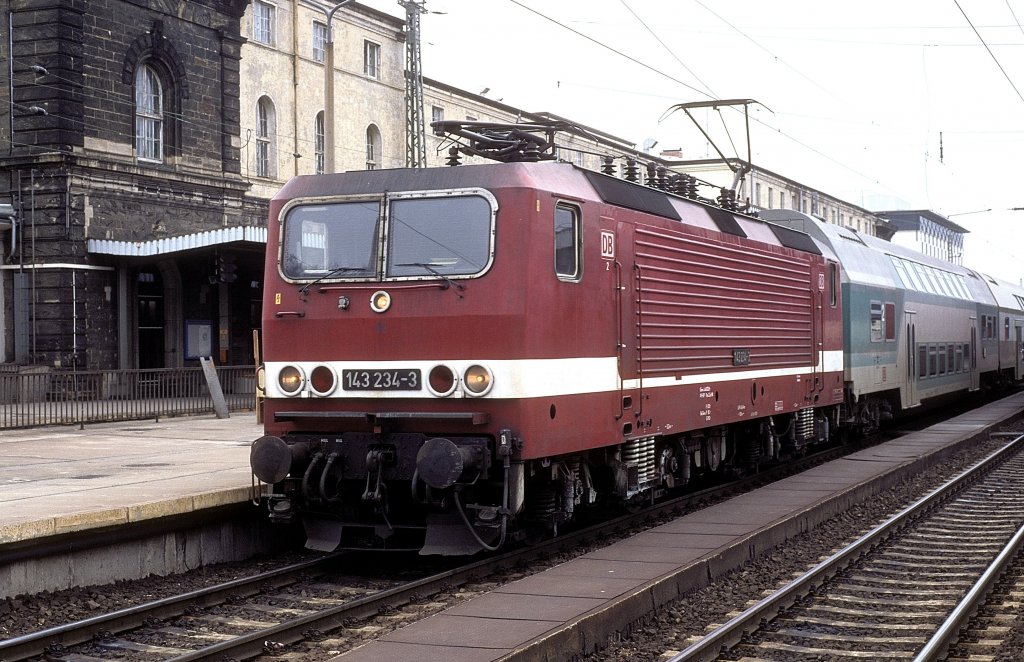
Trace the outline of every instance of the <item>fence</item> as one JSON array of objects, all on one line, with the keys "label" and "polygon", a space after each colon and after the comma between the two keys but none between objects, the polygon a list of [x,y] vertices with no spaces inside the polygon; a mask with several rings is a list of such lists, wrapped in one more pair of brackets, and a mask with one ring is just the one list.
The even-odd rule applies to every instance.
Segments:
[{"label": "fence", "polygon": [[[201,367],[140,370],[54,371],[44,367],[22,367],[20,372],[0,372],[0,429],[32,427],[36,426],[121,421],[213,413],[215,405]],[[229,411],[251,411],[255,409],[256,395],[255,366],[225,366],[215,368]]]}]

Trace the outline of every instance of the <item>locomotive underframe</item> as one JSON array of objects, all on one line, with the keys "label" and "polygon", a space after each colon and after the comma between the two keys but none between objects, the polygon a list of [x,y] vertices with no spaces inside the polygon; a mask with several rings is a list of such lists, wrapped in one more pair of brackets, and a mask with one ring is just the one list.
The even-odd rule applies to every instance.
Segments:
[{"label": "locomotive underframe", "polygon": [[385,433],[364,432],[289,434],[278,440],[291,458],[288,476],[276,483],[268,499],[271,520],[282,524],[300,519],[307,535],[307,546],[316,550],[357,549],[415,550],[428,554],[467,554],[496,549],[508,541],[553,533],[589,506],[647,502],[675,488],[706,481],[726,473],[745,474],[772,463],[802,454],[809,446],[829,441],[840,420],[840,406],[830,406],[672,435],[650,435],[583,452],[523,461],[517,457],[519,442],[508,429],[493,435],[440,436],[407,432]]}]

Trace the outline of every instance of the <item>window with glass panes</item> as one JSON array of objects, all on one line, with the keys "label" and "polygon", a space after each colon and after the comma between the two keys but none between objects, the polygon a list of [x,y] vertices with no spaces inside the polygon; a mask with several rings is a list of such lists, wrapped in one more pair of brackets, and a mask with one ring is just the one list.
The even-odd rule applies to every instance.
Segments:
[{"label": "window with glass panes", "polygon": [[141,64],[136,71],[136,84],[135,88],[136,98],[136,154],[139,159],[158,162],[163,160],[163,91],[161,82],[155,70],[147,64]]},{"label": "window with glass panes", "polygon": [[274,41],[274,32],[275,6],[259,0],[254,0],[253,5],[253,38],[256,42],[268,45],[273,45]]}]

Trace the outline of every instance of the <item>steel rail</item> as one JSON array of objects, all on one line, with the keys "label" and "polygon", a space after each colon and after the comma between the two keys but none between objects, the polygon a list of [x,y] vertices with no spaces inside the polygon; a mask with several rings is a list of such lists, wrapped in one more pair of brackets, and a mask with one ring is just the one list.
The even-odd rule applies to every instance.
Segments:
[{"label": "steel rail", "polygon": [[[702,662],[715,659],[724,651],[740,642],[743,638],[776,616],[781,611],[812,591],[867,552],[900,530],[911,520],[932,509],[962,489],[1024,445],[1024,435],[1016,436],[1003,447],[956,476],[856,540],[846,547],[815,566],[774,593],[764,598],[667,660],[667,662]],[[1004,436],[998,432],[990,436]]]},{"label": "steel rail", "polygon": [[166,618],[182,615],[189,606],[197,604],[208,606],[223,603],[229,595],[254,595],[268,585],[278,587],[291,583],[296,575],[313,570],[336,560],[339,555],[335,554],[306,562],[294,564],[263,573],[127,608],[20,636],[0,641],[0,661],[21,660],[44,654],[50,645],[73,645],[88,642],[95,634],[106,631],[121,632],[141,627],[147,618]]},{"label": "steel rail", "polygon": [[314,630],[329,631],[343,626],[352,620],[363,619],[410,604],[423,596],[435,595],[449,587],[458,587],[493,570],[495,564],[521,558],[522,554],[510,553],[499,559],[486,559],[462,567],[371,594],[353,601],[312,614],[285,621],[274,626],[253,632],[172,658],[165,662],[195,662],[201,660],[247,659],[264,653],[267,646],[286,646],[308,638],[307,633]]},{"label": "steel rail", "polygon": [[955,643],[961,629],[984,603],[995,584],[1014,561],[1024,542],[1024,525],[1016,533],[955,608],[914,659],[914,662],[927,662],[943,659],[950,645]]}]

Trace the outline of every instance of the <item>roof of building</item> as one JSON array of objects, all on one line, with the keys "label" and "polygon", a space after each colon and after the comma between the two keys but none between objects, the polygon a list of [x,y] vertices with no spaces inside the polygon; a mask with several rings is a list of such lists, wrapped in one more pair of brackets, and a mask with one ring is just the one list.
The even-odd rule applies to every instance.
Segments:
[{"label": "roof of building", "polygon": [[920,219],[925,218],[956,233],[967,234],[968,230],[951,221],[947,218],[931,210],[893,210],[891,211],[875,211],[876,215],[889,221],[900,230],[917,229],[920,224]]},{"label": "roof of building", "polygon": [[618,137],[598,129],[568,119],[547,111],[527,111],[480,94],[476,94],[446,83],[424,76],[423,80],[424,86],[467,99],[479,104],[489,106],[499,112],[519,118],[524,121],[542,121],[546,120],[565,121],[580,129],[582,136],[589,135],[607,142],[615,143],[623,149],[635,148],[635,144],[627,139]]}]

